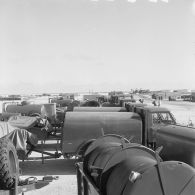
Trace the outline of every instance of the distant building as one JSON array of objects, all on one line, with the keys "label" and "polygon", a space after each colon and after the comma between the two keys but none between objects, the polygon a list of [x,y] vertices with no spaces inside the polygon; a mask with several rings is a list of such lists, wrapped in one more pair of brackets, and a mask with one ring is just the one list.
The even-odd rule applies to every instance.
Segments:
[{"label": "distant building", "polygon": [[191,91],[187,89],[181,89],[177,90],[167,90],[153,91],[152,94],[152,98],[155,99],[161,98],[162,99],[166,99],[172,101],[180,100],[182,99],[187,101],[191,101]]},{"label": "distant building", "polygon": [[191,92],[192,100],[192,102],[195,102],[195,92]]},{"label": "distant building", "polygon": [[19,95],[10,95],[6,96],[0,96],[0,101],[6,101],[17,100],[21,100],[21,96]]}]

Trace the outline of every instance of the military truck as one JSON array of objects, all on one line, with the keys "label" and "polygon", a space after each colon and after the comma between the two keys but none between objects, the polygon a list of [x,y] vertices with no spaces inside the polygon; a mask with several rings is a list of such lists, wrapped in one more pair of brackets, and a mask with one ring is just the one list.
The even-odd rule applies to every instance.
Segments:
[{"label": "military truck", "polygon": [[141,144],[154,150],[159,146],[163,146],[162,157],[167,160],[177,160],[185,162],[195,167],[195,129],[178,125],[177,124],[175,119],[171,112],[166,108],[150,106],[139,106],[134,109],[134,112],[68,112],[66,113],[61,142],[61,149],[64,156],[68,157],[76,155],[82,155],[82,153],[92,141],[102,135],[109,134],[118,134],[137,143]]}]

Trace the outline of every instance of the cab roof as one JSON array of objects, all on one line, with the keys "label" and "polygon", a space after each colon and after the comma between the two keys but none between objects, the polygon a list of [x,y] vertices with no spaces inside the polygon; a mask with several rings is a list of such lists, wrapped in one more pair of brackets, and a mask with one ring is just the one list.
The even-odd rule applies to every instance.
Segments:
[{"label": "cab roof", "polygon": [[166,108],[162,107],[154,106],[143,106],[145,107],[140,107],[141,109],[146,110],[150,112],[170,112],[170,110]]}]

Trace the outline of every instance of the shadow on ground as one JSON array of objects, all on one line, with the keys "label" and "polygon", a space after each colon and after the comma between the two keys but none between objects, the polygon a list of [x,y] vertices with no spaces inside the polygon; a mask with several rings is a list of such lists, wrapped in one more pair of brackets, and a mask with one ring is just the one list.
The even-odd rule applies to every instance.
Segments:
[{"label": "shadow on ground", "polygon": [[22,185],[18,187],[18,192],[19,194],[23,192],[26,192],[38,189],[40,189],[47,186],[48,184],[49,186],[49,182],[47,182],[39,181],[38,179],[37,183],[25,185],[23,187]]},{"label": "shadow on ground", "polygon": [[22,173],[23,176],[28,175],[38,176],[53,175],[74,175],[76,174],[75,167],[76,160],[72,159],[66,160],[68,159],[54,159],[50,160],[45,160],[44,164],[42,164],[42,162],[38,160],[34,161],[28,161],[20,162],[20,166]]}]

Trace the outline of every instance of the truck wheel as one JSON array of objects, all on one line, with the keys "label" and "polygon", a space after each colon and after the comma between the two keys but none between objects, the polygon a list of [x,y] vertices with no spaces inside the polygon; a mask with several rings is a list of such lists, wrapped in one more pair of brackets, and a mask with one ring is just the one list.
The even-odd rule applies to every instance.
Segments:
[{"label": "truck wheel", "polygon": [[17,155],[16,150],[14,146],[10,140],[8,139],[2,138],[4,139],[0,139],[0,188],[3,189],[9,189],[13,187],[16,179],[17,180],[18,180],[19,174],[19,164]]}]

